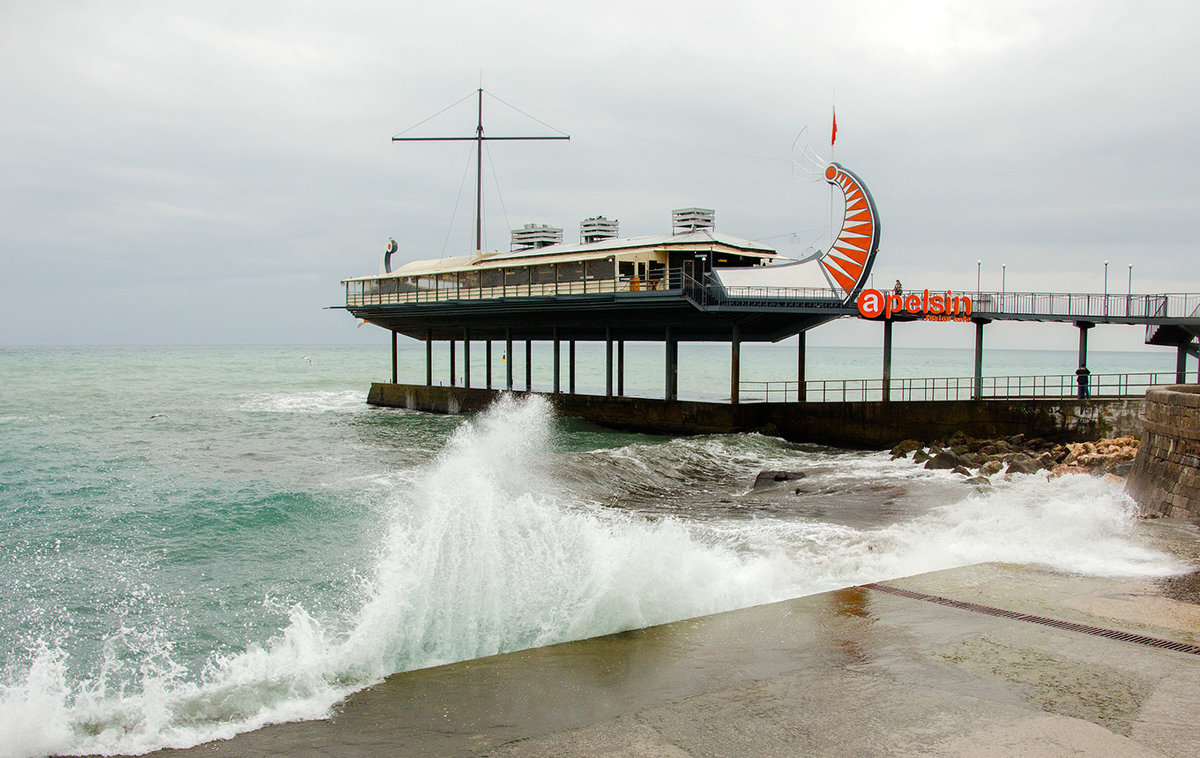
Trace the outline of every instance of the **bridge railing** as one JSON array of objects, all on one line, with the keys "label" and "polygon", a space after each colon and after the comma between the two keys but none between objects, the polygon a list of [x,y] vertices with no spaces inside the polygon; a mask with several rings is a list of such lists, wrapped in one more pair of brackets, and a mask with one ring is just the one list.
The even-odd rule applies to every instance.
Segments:
[{"label": "bridge railing", "polygon": [[[982,376],[981,399],[1077,398],[1079,389],[1076,375]],[[973,377],[937,377],[933,378],[892,378],[886,383],[890,401],[928,401],[969,400],[975,398],[975,381]],[[884,398],[885,383],[882,378],[870,379],[810,380],[804,383],[804,402],[848,402],[879,401]],[[1141,397],[1149,387],[1175,383],[1176,375],[1172,372],[1148,373],[1091,374],[1088,385],[1090,398]],[[794,381],[743,381],[739,383],[739,401],[744,402],[796,402],[800,400],[799,382]]]}]

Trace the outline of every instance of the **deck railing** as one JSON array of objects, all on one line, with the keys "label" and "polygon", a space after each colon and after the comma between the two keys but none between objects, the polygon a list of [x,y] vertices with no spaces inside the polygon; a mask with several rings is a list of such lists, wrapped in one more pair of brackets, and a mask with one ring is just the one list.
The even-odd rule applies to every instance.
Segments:
[{"label": "deck railing", "polygon": [[682,286],[682,273],[678,268],[647,277],[623,276],[616,278],[589,278],[565,281],[507,283],[488,286],[468,286],[460,282],[435,280],[415,286],[396,279],[346,281],[346,305],[350,307],[415,303],[451,302],[523,297],[602,294],[609,293],[657,293],[680,290]]},{"label": "deck railing", "polygon": [[[795,309],[811,312],[829,311],[830,315],[853,315],[858,312],[855,303],[846,303],[843,291],[823,288],[769,287],[747,286],[723,287],[710,275],[693,271],[689,265],[658,271],[648,277],[592,277],[562,281],[506,283],[484,286],[466,283],[462,278],[446,275],[402,279],[392,278],[345,281],[347,307],[527,297],[622,293],[630,296],[671,293],[689,300],[700,307],[731,306],[770,309]],[[1200,324],[1200,293],[1122,294],[1023,292],[990,292],[954,290],[954,294],[969,296],[972,301],[971,315],[978,318],[1072,320],[1097,322],[1118,321],[1153,324],[1183,321],[1190,324]],[[902,296],[922,295],[924,291],[904,290]]]},{"label": "deck railing", "polygon": [[[1063,398],[1077,398],[1079,389],[1076,375],[999,376],[982,376],[980,399]],[[971,377],[940,377],[936,378],[891,378],[887,384],[889,401],[927,401],[968,400],[976,398],[975,379]],[[805,402],[821,402],[879,401],[883,399],[885,383],[882,378],[871,379],[811,380],[805,382]],[[1089,396],[1095,398],[1141,397],[1149,387],[1175,383],[1176,375],[1172,372],[1152,373],[1092,374],[1089,379]],[[739,401],[744,402],[797,402],[799,398],[799,382],[794,381],[743,381],[739,383]]]}]

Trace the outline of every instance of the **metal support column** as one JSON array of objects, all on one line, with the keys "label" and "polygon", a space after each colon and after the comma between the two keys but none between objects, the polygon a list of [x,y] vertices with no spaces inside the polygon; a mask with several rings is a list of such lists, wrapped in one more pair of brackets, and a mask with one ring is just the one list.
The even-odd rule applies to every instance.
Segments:
[{"label": "metal support column", "polygon": [[606,326],[605,329],[606,360],[605,365],[605,396],[611,398],[613,394],[613,341],[611,331],[611,327]]},{"label": "metal support column", "polygon": [[983,394],[982,373],[983,351],[984,327],[987,321],[982,319],[974,320],[976,328],[972,392],[972,399],[981,401]]},{"label": "metal support column", "polygon": [[666,399],[670,401],[678,400],[678,342],[674,337],[670,327],[666,327],[665,338],[665,389]]},{"label": "metal support column", "polygon": [[1187,349],[1186,345],[1182,344],[1177,347],[1176,380],[1176,384],[1182,384],[1186,383]]},{"label": "metal support column", "polygon": [[883,369],[881,395],[882,401],[886,402],[890,401],[890,386],[892,354],[892,336],[893,322],[890,318],[884,321],[883,346]]},{"label": "metal support column", "polygon": [[1086,367],[1087,363],[1087,331],[1094,327],[1095,323],[1085,322],[1075,322],[1079,332],[1078,366],[1082,367]]},{"label": "metal support column", "polygon": [[492,340],[489,339],[485,341],[486,384],[486,389],[492,389]]},{"label": "metal support column", "polygon": [[452,338],[449,342],[449,370],[450,386],[452,387],[456,386],[456,341]]},{"label": "metal support column", "polygon": [[464,327],[463,334],[463,352],[464,374],[464,388],[469,388],[471,383],[471,368],[470,345],[470,335],[469,328]]},{"label": "metal support column", "polygon": [[730,380],[731,404],[739,404],[740,386],[740,350],[741,346],[740,327],[735,323],[732,327],[731,346],[731,365]]},{"label": "metal support column", "polygon": [[797,360],[798,402],[806,402],[806,332],[801,331],[798,335],[798,356]]},{"label": "metal support column", "polygon": [[506,378],[506,390],[510,392],[513,390],[513,364],[511,328],[505,328],[505,354]]},{"label": "metal support column", "polygon": [[624,339],[617,341],[617,396],[624,396]]},{"label": "metal support column", "polygon": [[432,350],[432,335],[431,330],[427,330],[426,335],[426,386],[432,386],[432,381],[433,371],[432,367],[433,363]]},{"label": "metal support column", "polygon": [[561,389],[560,374],[561,376],[560,341],[558,331],[558,327],[553,327],[553,394],[560,394]]},{"label": "metal support column", "polygon": [[398,384],[398,335],[396,331],[392,329],[391,334],[391,355],[392,361],[391,366],[392,370],[391,375],[391,380],[392,384]]},{"label": "metal support column", "polygon": [[576,340],[570,339],[568,345],[568,390],[569,394],[575,394],[576,388]]},{"label": "metal support column", "polygon": [[532,391],[532,341],[527,339],[525,343],[525,381],[526,391]]}]

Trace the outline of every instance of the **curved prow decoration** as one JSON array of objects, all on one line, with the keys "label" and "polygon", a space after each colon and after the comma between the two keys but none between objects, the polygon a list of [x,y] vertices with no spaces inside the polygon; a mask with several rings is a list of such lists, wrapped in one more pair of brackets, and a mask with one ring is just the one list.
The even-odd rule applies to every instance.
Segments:
[{"label": "curved prow decoration", "polygon": [[831,246],[820,259],[820,265],[829,280],[845,293],[845,301],[850,302],[864,286],[870,274],[878,248],[880,236],[880,219],[873,199],[866,186],[858,176],[835,161],[827,166],[824,173],[826,181],[842,190],[844,198],[844,216],[840,230]]}]

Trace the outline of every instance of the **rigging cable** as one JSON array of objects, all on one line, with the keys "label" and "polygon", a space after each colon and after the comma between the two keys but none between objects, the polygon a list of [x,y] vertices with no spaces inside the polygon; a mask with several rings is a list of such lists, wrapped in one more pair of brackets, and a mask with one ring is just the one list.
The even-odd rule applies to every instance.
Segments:
[{"label": "rigging cable", "polygon": [[485,143],[485,150],[491,170],[493,180],[499,200],[507,229],[512,229],[511,223],[507,214],[506,207],[504,203],[503,194],[499,183],[498,176],[490,150]]},{"label": "rigging cable", "polygon": [[471,164],[471,154],[468,158],[458,192],[457,191],[456,199],[450,222],[448,226],[447,234],[443,245],[441,258],[445,258],[449,240],[452,233],[454,220],[455,220],[465,184]]},{"label": "rigging cable", "polygon": [[417,123],[402,131],[395,136],[400,136],[420,126],[456,106],[472,96],[476,94],[476,92],[472,91],[452,104],[447,106],[439,111]]}]

